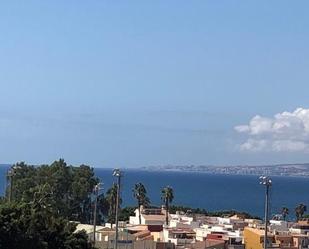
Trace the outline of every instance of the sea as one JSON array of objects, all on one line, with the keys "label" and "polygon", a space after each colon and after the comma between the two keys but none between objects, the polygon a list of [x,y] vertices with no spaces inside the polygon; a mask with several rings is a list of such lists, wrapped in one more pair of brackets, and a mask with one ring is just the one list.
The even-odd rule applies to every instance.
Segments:
[{"label": "sea", "polygon": [[[264,210],[265,190],[265,186],[259,184],[259,177],[250,175],[217,175],[201,173],[185,172],[151,171],[142,170],[122,169],[123,175],[121,179],[121,194],[123,201],[122,206],[132,205],[136,205],[136,201],[133,197],[132,191],[134,184],[140,182],[144,184],[151,202],[153,206],[158,206],[162,205],[161,196],[161,189],[166,186],[171,186],[174,191],[174,200],[171,204],[187,206],[194,208],[203,208],[209,211],[230,210],[244,211],[256,216],[263,217]],[[295,206],[302,203],[309,207],[309,178],[294,177],[272,176],[273,183],[270,193],[270,206],[271,214],[278,214],[283,206],[288,207],[290,211],[290,218],[293,219]],[[112,169],[95,168],[95,173],[100,179],[103,184],[103,192],[107,190],[116,180],[112,173]],[[2,166],[0,169],[0,195],[4,195],[6,183],[6,173],[9,166]]]}]

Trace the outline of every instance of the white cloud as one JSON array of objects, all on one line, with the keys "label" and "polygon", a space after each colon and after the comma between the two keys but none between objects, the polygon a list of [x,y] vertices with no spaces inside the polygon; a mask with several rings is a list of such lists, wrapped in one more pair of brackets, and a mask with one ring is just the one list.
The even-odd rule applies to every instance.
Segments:
[{"label": "white cloud", "polygon": [[247,141],[240,145],[240,150],[245,151],[253,151],[257,152],[258,151],[262,151],[266,148],[268,147],[268,142],[267,140],[259,139],[261,140],[253,139],[249,138]]},{"label": "white cloud", "polygon": [[276,114],[273,118],[262,117],[258,115],[251,119],[248,125],[240,125],[235,127],[235,130],[240,133],[246,134],[248,137],[246,141],[239,146],[240,150],[245,151],[264,151],[287,152],[309,152],[309,109],[298,108],[293,112],[284,112]]}]

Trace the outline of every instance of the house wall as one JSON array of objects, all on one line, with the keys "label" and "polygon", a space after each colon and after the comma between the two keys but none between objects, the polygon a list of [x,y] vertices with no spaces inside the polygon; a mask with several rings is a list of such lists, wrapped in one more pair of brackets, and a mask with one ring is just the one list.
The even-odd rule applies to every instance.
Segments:
[{"label": "house wall", "polygon": [[[149,240],[144,240],[146,241],[135,241],[131,243],[118,243],[118,249],[175,249],[175,245],[171,243],[157,242]],[[95,246],[99,249],[114,249],[114,243],[102,241],[98,241]]]},{"label": "house wall", "polygon": [[[245,249],[263,249],[264,237],[259,233],[249,228],[245,228],[244,231],[244,237]],[[273,238],[273,236],[269,236],[271,237],[268,237],[268,241],[272,242]]]}]

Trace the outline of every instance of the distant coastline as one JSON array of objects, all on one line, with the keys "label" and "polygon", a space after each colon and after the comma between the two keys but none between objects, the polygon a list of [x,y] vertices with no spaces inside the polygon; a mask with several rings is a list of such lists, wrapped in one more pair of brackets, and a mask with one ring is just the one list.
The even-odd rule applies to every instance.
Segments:
[{"label": "distant coastline", "polygon": [[275,176],[298,177],[304,177],[309,178],[309,163],[304,163],[302,164],[287,164],[265,165],[259,165],[251,166],[247,165],[229,166],[215,166],[211,165],[207,166],[202,165],[196,166],[192,165],[188,166],[172,166],[174,165],[157,166],[143,167],[139,169],[150,171],[181,172],[191,172],[212,174],[223,175],[249,175],[258,176],[262,175]]},{"label": "distant coastline", "polygon": [[[168,172],[193,173],[200,173],[220,175],[240,175],[246,176],[250,175],[255,176],[266,175],[271,176],[298,177],[309,178],[309,163],[297,163],[293,164],[285,164],[263,165],[243,165],[227,166],[205,165],[169,165],[153,166],[149,166],[130,168],[125,168],[123,169],[133,171],[135,170],[140,171]],[[11,164],[0,164],[0,168],[8,168]],[[96,169],[100,169],[100,167],[95,167]],[[103,169],[109,169],[108,167]]]}]

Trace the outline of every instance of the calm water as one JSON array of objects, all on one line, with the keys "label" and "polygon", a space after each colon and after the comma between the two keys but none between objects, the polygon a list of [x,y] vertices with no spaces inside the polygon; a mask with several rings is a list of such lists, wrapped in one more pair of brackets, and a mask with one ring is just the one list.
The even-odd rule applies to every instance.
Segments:
[{"label": "calm water", "polygon": [[[169,185],[173,187],[175,197],[174,204],[184,205],[194,207],[200,207],[210,211],[232,209],[248,212],[262,217],[264,204],[264,187],[260,185],[257,176],[238,176],[212,175],[196,173],[164,172],[153,172],[130,170],[125,170],[122,185],[122,190],[123,205],[136,205],[132,195],[132,189],[135,183],[141,182],[146,186],[151,202],[155,205],[161,205],[160,195],[162,187]],[[301,202],[309,206],[309,179],[290,177],[272,177],[273,185],[271,192],[271,210],[273,214],[280,212],[281,206],[287,206],[290,210],[291,215],[293,216],[295,206]],[[109,188],[115,179],[112,178],[112,169],[95,169],[96,174],[104,183],[104,189]],[[5,175],[6,169],[1,166],[0,171],[2,178],[0,178],[0,193],[3,194],[5,185]]]}]

